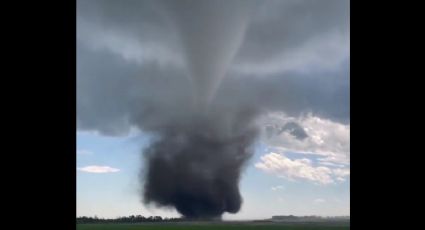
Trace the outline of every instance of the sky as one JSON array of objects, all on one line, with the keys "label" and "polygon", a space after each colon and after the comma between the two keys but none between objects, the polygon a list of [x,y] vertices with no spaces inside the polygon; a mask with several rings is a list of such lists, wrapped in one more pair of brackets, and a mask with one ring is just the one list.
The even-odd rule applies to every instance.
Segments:
[{"label": "sky", "polygon": [[[314,0],[253,1],[249,20],[244,18],[246,26],[223,79],[216,90],[216,100],[227,106],[236,107],[242,104],[261,108],[261,113],[255,121],[261,131],[254,145],[254,153],[243,170],[240,185],[243,202],[241,210],[235,214],[225,214],[223,219],[255,219],[268,218],[274,215],[314,215],[333,216],[350,214],[350,169],[349,40],[349,1],[339,0],[314,1]],[[139,175],[146,165],[142,154],[153,138],[151,131],[158,127],[160,121],[173,119],[184,113],[185,92],[191,87],[187,82],[188,62],[187,53],[179,35],[186,28],[179,22],[175,22],[160,1],[126,1],[90,0],[77,2],[77,216],[115,217],[129,215],[143,215],[180,216],[176,211],[143,204],[140,196]],[[161,113],[148,113],[153,108]]]}]

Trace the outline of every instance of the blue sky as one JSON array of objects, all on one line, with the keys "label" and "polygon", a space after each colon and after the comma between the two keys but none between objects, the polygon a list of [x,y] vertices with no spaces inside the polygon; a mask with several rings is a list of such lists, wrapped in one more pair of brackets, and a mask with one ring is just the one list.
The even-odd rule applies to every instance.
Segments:
[{"label": "blue sky", "polygon": [[[77,170],[77,216],[91,216],[114,217],[128,215],[146,215],[179,216],[175,211],[144,206],[140,200],[139,191],[140,187],[138,175],[140,168],[143,164],[141,154],[142,149],[148,142],[148,138],[139,132],[127,137],[112,137],[104,136],[91,132],[77,132],[77,167],[83,167],[91,165],[109,166],[121,170],[117,172],[103,173],[91,173]],[[244,199],[244,203],[240,212],[236,214],[225,214],[224,219],[246,219],[267,218],[273,215],[285,214],[304,215],[349,215],[349,177],[345,182],[328,185],[321,185],[301,180],[289,180],[265,173],[254,166],[260,159],[264,152],[259,144],[256,151],[243,174],[240,184],[241,193]]]}]

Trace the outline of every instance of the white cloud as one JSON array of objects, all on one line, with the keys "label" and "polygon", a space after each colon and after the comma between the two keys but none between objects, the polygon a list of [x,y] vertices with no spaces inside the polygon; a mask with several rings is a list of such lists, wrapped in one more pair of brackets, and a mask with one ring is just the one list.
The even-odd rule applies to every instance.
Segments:
[{"label": "white cloud", "polygon": [[321,166],[317,167],[313,167],[311,160],[305,158],[292,160],[283,155],[276,153],[272,152],[261,157],[261,162],[255,164],[255,167],[268,173],[271,173],[283,178],[291,180],[298,179],[302,179],[310,181],[321,184],[329,184],[334,182],[331,176],[332,170],[326,167]]},{"label": "white cloud", "polygon": [[335,178],[339,181],[343,181],[347,180],[344,178],[347,177],[350,175],[350,170],[347,168],[336,168],[338,169],[333,169],[333,174],[337,177]]},{"label": "white cloud", "polygon": [[284,186],[280,185],[276,186],[272,186],[271,189],[273,191],[283,190],[286,188]]},{"label": "white cloud", "polygon": [[[293,152],[303,154],[311,154],[320,156],[319,162],[324,165],[340,167],[348,165],[350,160],[350,125],[338,123],[330,120],[321,118],[310,114],[296,118],[287,116],[283,113],[279,112],[276,112],[265,115],[262,121],[264,126],[272,129],[272,133],[267,137],[263,134],[263,141],[274,150],[280,152]],[[294,122],[300,125],[308,137],[304,139],[300,139],[288,132],[280,132],[280,128],[290,122]]]},{"label": "white cloud", "polygon": [[[345,177],[349,176],[350,172],[348,168],[339,168],[333,169],[329,167],[321,166],[314,166],[311,160],[306,158],[296,159],[291,159],[282,154],[272,152],[263,156],[262,155],[260,162],[256,163],[255,167],[265,172],[273,174],[281,178],[284,178],[290,180],[295,180],[299,179],[309,181],[318,184],[326,185],[335,183],[336,181],[341,182],[345,181]],[[273,192],[277,190],[279,186],[272,187]]]},{"label": "white cloud", "polygon": [[77,155],[89,155],[93,154],[93,152],[88,150],[82,149],[81,150],[77,150]]},{"label": "white cloud", "polygon": [[84,167],[80,168],[77,168],[78,172],[79,171],[90,173],[110,173],[119,172],[120,170],[120,169],[109,167],[111,166],[102,166],[93,165]]},{"label": "white cloud", "polygon": [[333,167],[342,168],[346,167],[347,166],[343,164],[339,164],[331,162],[325,161],[328,159],[320,158],[318,160],[321,165]]},{"label": "white cloud", "polygon": [[314,200],[314,203],[317,204],[325,203],[327,201],[321,198],[318,198]]}]

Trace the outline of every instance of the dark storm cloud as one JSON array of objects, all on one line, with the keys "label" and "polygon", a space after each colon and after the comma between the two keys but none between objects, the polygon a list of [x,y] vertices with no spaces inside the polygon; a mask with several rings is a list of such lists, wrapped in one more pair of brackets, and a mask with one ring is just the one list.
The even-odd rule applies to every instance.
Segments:
[{"label": "dark storm cloud", "polygon": [[339,122],[346,124],[349,123],[349,115],[350,111],[349,100],[350,84],[348,62],[343,62],[341,67],[334,71],[318,72],[313,74],[309,73],[286,72],[279,74],[274,74],[263,78],[244,76],[231,77],[224,79],[223,83],[217,94],[217,100],[220,103],[233,104],[240,104],[255,106],[263,110],[274,111],[282,111],[291,116],[298,116],[302,114],[310,113]]},{"label": "dark storm cloud", "polygon": [[[87,0],[78,2],[77,53],[77,122],[79,130],[96,130],[105,135],[125,135],[131,127],[136,127],[156,137],[144,154],[146,166],[141,178],[144,188],[144,202],[173,207],[187,217],[219,217],[224,212],[238,212],[242,201],[238,186],[241,170],[251,155],[258,127],[254,126],[256,117],[267,111],[281,111],[294,116],[309,112],[343,123],[349,123],[349,104],[348,1],[270,1],[251,1],[248,18],[246,11],[238,8],[242,2],[216,1],[212,3],[201,1],[194,5],[189,1],[182,1],[182,5],[175,6],[175,2],[138,0],[130,1]],[[193,105],[193,95],[211,100],[207,114],[200,113]],[[295,122],[287,131],[302,139],[304,134]],[[227,3],[230,11],[222,12]],[[198,24],[192,24],[191,18],[196,18]],[[239,26],[246,26],[246,30],[240,30]],[[324,65],[328,68],[316,68]]]},{"label": "dark storm cloud", "polygon": [[[189,91],[178,87],[189,87],[187,68],[181,63],[184,58],[175,23],[163,8],[160,1],[139,0],[129,1],[92,0],[78,2],[78,45],[78,107],[82,107],[78,113],[79,128],[100,129],[113,129],[119,122],[123,131],[132,124],[128,120],[135,109],[128,104],[130,100],[138,101],[139,97],[145,96],[155,100],[168,101],[166,96],[159,96],[178,90]],[[231,95],[225,99],[247,103],[253,102],[274,110],[282,110],[292,115],[302,112],[312,112],[334,120],[347,122],[349,118],[349,72],[348,55],[331,71],[307,73],[276,72],[267,77],[255,78],[258,73],[245,73],[237,78],[231,73],[223,80],[227,83],[220,86],[229,88],[223,95]],[[300,46],[318,35],[338,31],[342,34],[348,34],[348,1],[331,0],[321,1],[277,1],[267,0],[257,4],[249,24],[247,33],[235,61],[240,62],[244,60],[251,65],[262,65],[257,63],[265,63],[286,50]],[[125,90],[107,90],[109,83],[118,88],[136,88],[131,95]],[[123,47],[128,40],[135,41],[130,47]],[[147,92],[156,93],[156,97],[144,95]],[[168,52],[155,49],[158,45]],[[173,96],[171,100],[179,100],[180,96]],[[138,59],[139,55],[145,57],[142,61]],[[96,79],[102,79],[102,84],[98,83]],[[111,39],[106,39],[113,35],[117,35]],[[132,51],[141,51],[136,55]],[[136,102],[140,107],[144,103]],[[169,61],[164,64],[161,60]]]},{"label": "dark storm cloud", "polygon": [[[223,212],[236,213],[240,208],[242,201],[238,186],[241,170],[252,154],[251,144],[254,140],[257,130],[251,123],[255,114],[241,110],[237,112],[221,112],[208,118],[202,117],[194,117],[187,125],[171,127],[162,132],[161,138],[156,141],[146,150],[145,154],[148,170],[142,177],[146,179],[144,190],[145,202],[154,201],[157,205],[174,206],[178,212],[189,218],[207,218],[220,217]],[[223,127],[231,123],[232,127]]]},{"label": "dark storm cloud", "polygon": [[[343,0],[325,0],[321,1],[307,0],[265,0],[263,4],[259,4],[255,15],[248,30],[243,44],[240,50],[237,61],[257,65],[266,63],[282,54],[302,46],[312,40],[325,34],[336,34],[346,37],[348,43],[349,24],[349,1]],[[348,48],[348,44],[340,48]]]},{"label": "dark storm cloud", "polygon": [[85,48],[83,44],[79,44],[77,52],[77,111],[78,115],[77,124],[79,129],[86,130],[97,130],[106,135],[126,135],[132,126],[137,126],[149,130],[158,128],[164,122],[173,118],[177,120],[182,116],[186,116],[187,109],[185,107],[190,95],[187,91],[188,80],[179,69],[167,68],[162,68],[155,62],[151,62],[140,65],[126,61],[125,59],[106,50],[95,51]]}]

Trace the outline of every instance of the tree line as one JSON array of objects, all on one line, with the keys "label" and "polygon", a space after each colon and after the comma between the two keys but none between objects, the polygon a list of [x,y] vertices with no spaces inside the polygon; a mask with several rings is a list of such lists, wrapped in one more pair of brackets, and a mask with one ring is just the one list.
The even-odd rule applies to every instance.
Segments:
[{"label": "tree line", "polygon": [[91,217],[84,216],[78,217],[76,219],[77,224],[94,223],[131,223],[152,222],[176,222],[185,220],[182,218],[169,218],[165,217],[163,218],[160,216],[151,216],[147,217],[140,215],[130,215],[132,216],[120,217],[112,219],[104,218],[98,218],[97,216]]}]

